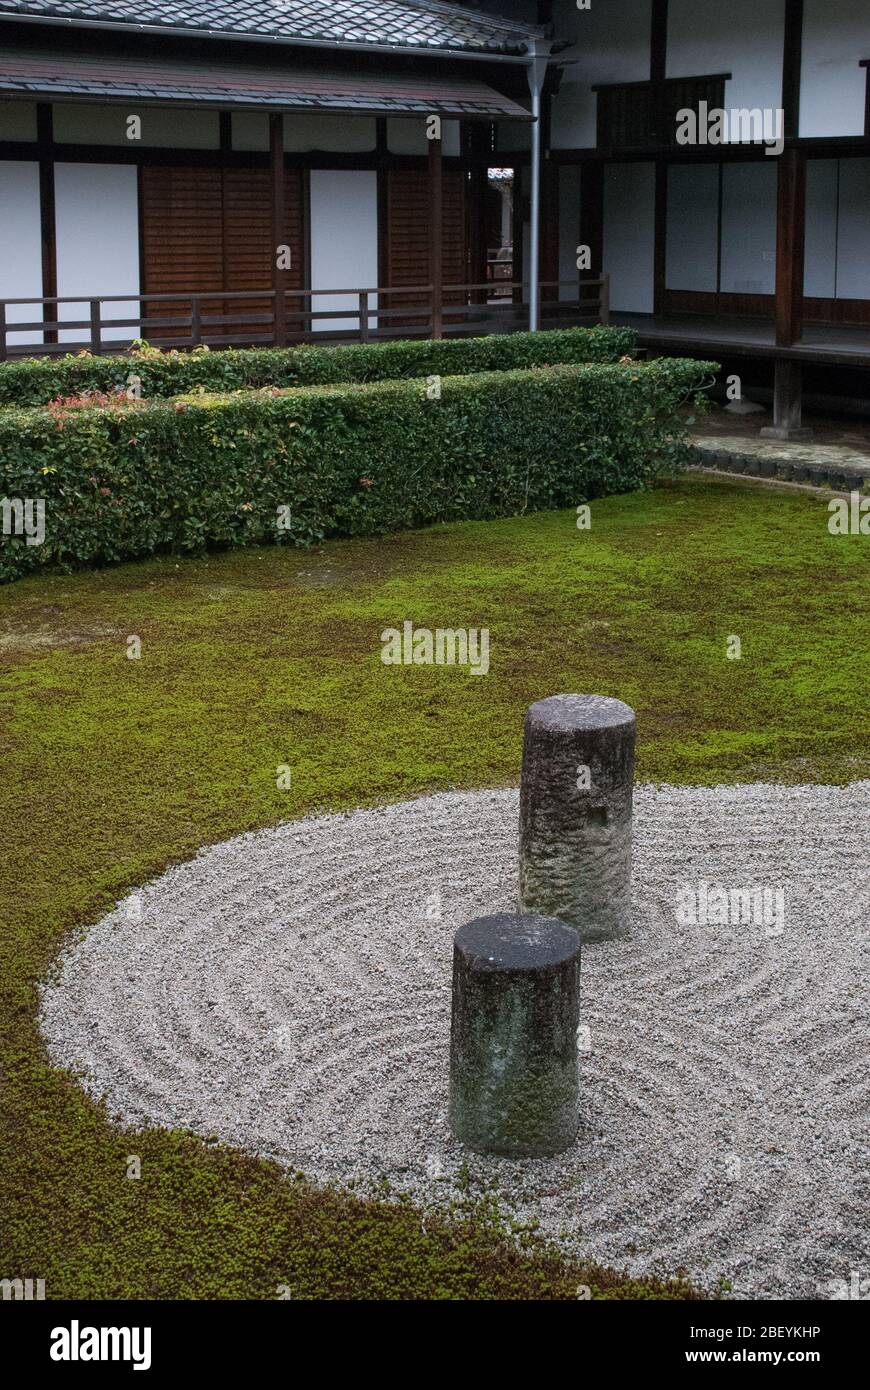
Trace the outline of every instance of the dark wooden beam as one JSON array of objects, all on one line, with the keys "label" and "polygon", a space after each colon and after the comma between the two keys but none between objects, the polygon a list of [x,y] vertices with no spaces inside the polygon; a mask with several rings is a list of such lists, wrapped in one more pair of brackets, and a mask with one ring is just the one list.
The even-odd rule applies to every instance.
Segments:
[{"label": "dark wooden beam", "polygon": [[[33,162],[44,156],[61,162],[172,166],[208,166],[246,168],[269,167],[269,152],[206,150],[154,147],[137,150],[108,146],[58,144],[43,150],[37,141],[17,142],[0,140],[0,160]],[[301,153],[285,151],[285,168],[290,169],[418,169],[425,166],[425,156],[369,153]],[[470,161],[459,156],[444,156],[444,170],[466,170]],[[523,155],[482,156],[482,164],[509,165]],[[868,147],[864,152],[870,153],[870,141],[861,143]]]},{"label": "dark wooden beam", "polygon": [[[523,189],[523,166],[514,162],[513,169],[512,243],[512,279],[516,285],[523,280],[524,244],[524,229],[529,200]],[[520,306],[523,302],[523,291],[521,286],[512,291],[512,301]]]},{"label": "dark wooden beam", "polygon": [[232,133],[232,113],[228,112],[219,112],[219,139],[220,149],[223,154],[231,153],[233,148]]},{"label": "dark wooden beam", "polygon": [[591,277],[601,276],[603,261],[604,218],[603,206],[604,188],[604,164],[598,161],[589,161],[581,164],[580,183],[580,244],[589,245],[591,254],[591,268],[589,273]]},{"label": "dark wooden beam", "polygon": [[650,39],[650,81],[662,82],[666,79],[667,54],[668,0],[652,0]]},{"label": "dark wooden beam", "polygon": [[[588,147],[554,150],[551,156],[557,163],[580,164],[594,160],[605,162],[636,162],[665,156],[671,162],[698,163],[717,163],[763,161],[770,158],[763,144],[736,143],[706,146],[648,146],[641,148],[614,148]],[[785,140],[785,147],[800,149],[813,159],[831,159],[870,156],[870,136],[838,136],[805,137],[798,140]],[[510,155],[510,160],[523,162],[524,154]],[[7,157],[0,146],[0,156]]]},{"label": "dark wooden beam", "polygon": [[[541,208],[539,274],[541,280],[549,282],[558,280],[559,254],[559,169],[550,158],[552,115],[552,96],[546,89],[542,95],[541,129],[542,149],[541,182]],[[558,289],[548,289],[541,292],[541,298],[545,300],[558,300]]]},{"label": "dark wooden beam", "polygon": [[777,346],[790,346],[799,341],[802,335],[802,319],[805,248],[806,157],[801,150],[787,148],[778,161],[775,321]]},{"label": "dark wooden beam", "polygon": [[272,240],[272,283],[275,294],[274,303],[274,341],[276,346],[285,346],[287,338],[287,305],[285,291],[290,288],[290,276],[288,270],[279,268],[278,248],[285,243],[287,221],[286,214],[283,114],[271,114],[269,119],[271,212]]},{"label": "dark wooden beam", "polygon": [[[145,254],[145,218],[144,207],[145,203],[143,185],[144,180],[143,168],[140,164],[137,169],[137,225],[138,247],[139,283],[140,292],[144,293],[147,289],[147,264]],[[147,306],[143,304],[140,308],[143,314],[147,314]]]},{"label": "dark wooden beam", "polygon": [[443,264],[443,184],[442,139],[429,139],[428,162],[429,184],[429,274],[432,287],[432,338],[441,338],[443,330],[442,316]]},{"label": "dark wooden beam", "polygon": [[716,244],[716,284],[717,306],[718,312],[718,300],[721,293],[722,277],[723,243],[724,184],[724,166],[720,162],[718,170],[717,209]]},{"label": "dark wooden beam", "polygon": [[662,314],[665,310],[666,280],[667,225],[668,164],[660,159],[656,162],[655,175],[655,212],[654,249],[654,314]]},{"label": "dark wooden beam", "polygon": [[[488,248],[487,241],[487,207],[489,196],[488,168],[479,156],[487,153],[489,136],[486,127],[463,125],[463,133],[466,143],[466,154],[470,162],[469,195],[467,203],[467,231],[469,284],[484,285],[486,280]],[[486,303],[486,289],[473,292],[472,301],[478,303]]]},{"label": "dark wooden beam", "polygon": [[[38,103],[36,108],[40,201],[42,285],[42,296],[49,298],[57,295],[57,260],[55,183],[53,145],[53,120],[51,104]],[[57,306],[46,304],[43,308],[43,321],[57,320]],[[46,330],[44,337],[45,343],[56,343],[58,339],[57,330]]]},{"label": "dark wooden beam", "polygon": [[[390,257],[389,250],[389,171],[384,162],[388,156],[388,130],[386,117],[379,117],[376,121],[376,152],[377,168],[376,172],[377,204],[377,241],[378,285],[388,286]],[[379,302],[380,307],[388,310],[391,306],[389,300],[385,299],[383,303]],[[378,330],[383,324],[379,318],[375,323]],[[390,320],[384,320],[383,323],[388,324]]]},{"label": "dark wooden beam", "polygon": [[[559,256],[560,198],[559,167],[547,158],[542,165],[540,256],[540,279],[544,282],[554,282],[559,280]],[[558,288],[546,288],[541,291],[542,300],[557,300],[559,296]]]},{"label": "dark wooden beam", "polygon": [[760,435],[765,438],[783,440],[802,441],[812,439],[813,431],[802,425],[802,362],[791,359],[776,359],[774,367],[774,378],[773,427],[766,427],[760,430]]},{"label": "dark wooden beam", "polygon": [[784,133],[786,138],[796,138],[799,133],[801,70],[803,37],[803,16],[804,0],[785,0],[785,12],[782,87],[782,105],[784,112]]},{"label": "dark wooden beam", "polygon": [[[378,285],[389,287],[390,245],[389,196],[390,170],[381,167],[377,172],[377,213],[378,235]],[[382,305],[379,299],[379,307],[389,309],[391,305],[386,299]],[[388,324],[390,320],[384,320],[384,325]],[[377,326],[381,326],[380,319]]]},{"label": "dark wooden beam", "polygon": [[[175,166],[220,166],[246,168],[269,167],[269,153],[152,147],[134,150],[111,146],[56,144],[44,150],[37,141],[0,141],[0,161],[37,162],[43,154],[61,162]],[[665,157],[671,162],[702,163],[744,162],[769,158],[763,145],[724,144],[708,146],[666,146],[637,149],[601,149],[597,147],[559,148],[551,151],[548,157],[558,164],[581,164],[597,160],[603,162],[628,162]],[[286,169],[338,169],[421,168],[421,156],[390,154],[381,157],[374,153],[285,153]],[[814,160],[870,156],[870,133],[866,136],[810,137],[786,142],[786,147],[803,149]],[[491,166],[518,167],[529,164],[529,155],[524,150],[481,155],[481,162]],[[471,161],[457,156],[444,156],[444,170],[465,170]]]},{"label": "dark wooden beam", "polygon": [[[311,204],[310,169],[300,170],[302,209],[302,254],[303,260],[300,280],[301,288],[309,290],[313,288],[311,281]],[[311,299],[296,300],[295,304],[303,309],[312,309]],[[297,320],[295,324],[296,330],[304,330],[311,325]]]}]

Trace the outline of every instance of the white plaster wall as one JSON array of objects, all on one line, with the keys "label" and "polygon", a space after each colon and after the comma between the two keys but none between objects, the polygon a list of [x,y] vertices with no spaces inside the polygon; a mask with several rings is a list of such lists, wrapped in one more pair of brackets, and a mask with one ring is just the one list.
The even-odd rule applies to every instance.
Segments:
[{"label": "white plaster wall", "polygon": [[[137,169],[133,166],[56,163],[55,172],[58,295],[114,295],[140,291]],[[103,305],[104,316],[131,318],[139,313],[137,300]],[[88,303],[61,306],[60,319],[88,319]],[[138,337],[138,327],[103,330],[106,340]],[[74,341],[87,336],[86,330],[60,331],[60,341]]]},{"label": "white plaster wall", "polygon": [[575,0],[555,0],[554,15],[557,37],[576,43],[580,51],[576,62],[567,65],[552,105],[551,144],[553,148],[588,148],[596,145],[597,96],[591,89],[593,85],[649,79],[651,0],[593,0],[590,10],[577,10]]},{"label": "white plaster wall", "polygon": [[667,289],[715,293],[717,287],[719,199],[719,168],[715,165],[674,164],[670,166],[668,174],[666,284]]},{"label": "white plaster wall", "polygon": [[859,67],[860,59],[870,59],[870,3],[866,0],[805,0],[804,8],[800,114],[800,133],[802,137],[863,134],[866,70]]},{"label": "white plaster wall", "polygon": [[36,104],[32,102],[13,100],[2,100],[0,104],[0,140],[17,141],[34,141],[37,137]]},{"label": "white plaster wall", "polygon": [[565,165],[559,168],[559,280],[571,282],[560,286],[559,299],[571,300],[576,297],[576,288],[579,278],[576,249],[580,242],[580,170],[578,166]]},{"label": "white plaster wall", "polygon": [[714,0],[670,0],[668,15],[667,58],[667,77],[683,77],[731,71],[733,79],[725,85],[725,108],[778,108],[781,104],[785,0]]},{"label": "white plaster wall", "polygon": [[870,299],[870,158],[852,158],[840,160],[840,186],[837,255],[837,297],[845,299],[856,298]]},{"label": "white plaster wall", "polygon": [[[311,286],[317,289],[363,288],[376,286],[378,282],[378,209],[376,172],[365,170],[312,170],[310,178],[311,258]],[[357,309],[357,296],[331,296],[315,295],[312,301],[313,312],[344,308]],[[355,320],[338,318],[315,321],[314,331],[355,328]],[[370,304],[375,307],[377,298],[373,296]]]},{"label": "white plaster wall", "polygon": [[[231,117],[232,129],[232,142],[234,150],[250,152],[250,151],[265,152],[269,150],[269,124],[267,115],[259,112],[234,112]],[[286,117],[285,119],[285,141],[286,139]]]},{"label": "white plaster wall", "polygon": [[723,170],[722,248],[720,289],[724,293],[773,294],[775,289],[777,171],[775,160],[761,159],[756,162],[725,164]]},{"label": "white plaster wall", "polygon": [[[372,152],[376,146],[376,123],[373,117],[361,117],[326,112],[293,114],[284,116],[284,142],[286,152],[361,153]],[[269,119],[267,113],[251,112],[235,112],[232,117],[233,146],[234,150],[266,152],[269,148]]]},{"label": "white plaster wall", "polygon": [[359,153],[375,151],[376,145],[376,122],[374,117],[361,117],[325,112],[321,113],[303,113],[285,116],[284,125],[285,149],[289,152],[332,152]]},{"label": "white plaster wall", "polygon": [[804,292],[807,296],[834,297],[836,292],[836,251],[838,211],[838,161],[809,159],[807,164],[805,261]]},{"label": "white plaster wall", "polygon": [[611,275],[611,308],[621,312],[653,313],[654,271],[655,172],[652,162],[606,165],[604,179],[604,269]]},{"label": "white plaster wall", "polygon": [[[387,122],[387,146],[391,153],[410,155],[427,155],[429,143],[426,136],[426,116],[416,116],[408,118],[390,118]],[[442,120],[442,155],[454,157],[461,155],[459,121]]]},{"label": "white plaster wall", "polygon": [[[34,162],[2,161],[0,165],[0,297],[24,298],[42,295],[41,232],[39,178],[38,165]],[[9,322],[37,322],[42,316],[41,305],[10,306],[7,312]],[[41,332],[9,333],[9,344],[42,343]]]},{"label": "white plaster wall", "polygon": [[[148,106],[132,98],[128,103],[93,105],[83,103],[55,104],[53,108],[54,138],[59,143],[119,146],[133,149],[144,147],[207,149],[219,149],[219,115],[217,111]],[[127,119],[131,114],[141,117],[141,140],[130,140],[127,136]]]}]

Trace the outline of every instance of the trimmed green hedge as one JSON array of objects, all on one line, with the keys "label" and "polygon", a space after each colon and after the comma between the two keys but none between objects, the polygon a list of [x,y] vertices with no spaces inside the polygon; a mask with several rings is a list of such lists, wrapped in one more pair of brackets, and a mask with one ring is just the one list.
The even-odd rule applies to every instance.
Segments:
[{"label": "trimmed green hedge", "polygon": [[[330,386],[80,409],[61,417],[46,409],[0,412],[0,497],[46,499],[46,538],[40,546],[2,537],[0,578],[10,579],[50,563],[66,568],[117,561],[170,549],[178,552],[273,541],[305,544],[328,535],[369,535],[445,521],[488,518],[577,504],[591,497],[639,488],[686,460],[689,451],[677,409],[701,387],[712,366],[692,361],[663,359],[647,364],[569,366],[443,378],[440,399],[428,399],[426,382],[387,382],[361,386]],[[290,529],[278,529],[281,508],[290,508]]]},{"label": "trimmed green hedge", "polygon": [[436,341],[407,341],[329,346],[309,345],[284,349],[257,349],[181,352],[160,352],[151,348],[124,358],[104,358],[87,355],[15,360],[0,365],[0,405],[37,406],[88,390],[108,393],[126,387],[131,373],[140,377],[142,394],[147,398],[168,398],[202,388],[209,391],[364,382],[431,375],[462,375],[491,370],[508,370],[564,363],[615,362],[636,349],[636,333],[626,328],[595,327]]}]

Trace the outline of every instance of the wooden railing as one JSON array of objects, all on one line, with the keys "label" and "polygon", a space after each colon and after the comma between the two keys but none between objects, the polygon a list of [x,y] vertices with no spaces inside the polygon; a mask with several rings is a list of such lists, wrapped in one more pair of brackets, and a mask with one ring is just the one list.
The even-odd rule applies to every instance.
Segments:
[{"label": "wooden railing", "polygon": [[[276,346],[274,291],[257,290],[6,299],[0,300],[0,362],[14,356],[55,355],[87,350],[95,355],[124,354],[138,338],[160,348]],[[509,332],[529,328],[528,284],[507,280],[485,284],[358,289],[290,290],[285,293],[287,343],[339,340],[370,341],[401,337],[428,337]],[[606,276],[541,283],[540,322],[545,327],[585,325],[609,321],[609,280]],[[138,315],[106,316],[105,305],[138,305]],[[32,319],[17,320],[23,306],[34,306]],[[77,317],[61,318],[65,305],[76,306]],[[22,333],[40,341],[9,341]],[[278,342],[286,340],[279,329]]]}]

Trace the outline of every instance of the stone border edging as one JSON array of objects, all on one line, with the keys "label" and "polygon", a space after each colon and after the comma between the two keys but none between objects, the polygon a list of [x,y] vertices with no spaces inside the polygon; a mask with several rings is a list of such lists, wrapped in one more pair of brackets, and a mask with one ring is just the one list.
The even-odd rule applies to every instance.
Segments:
[{"label": "stone border edging", "polygon": [[839,462],[830,456],[830,446],[794,445],[783,447],[761,445],[754,449],[749,442],[743,450],[732,447],[730,442],[705,441],[696,444],[693,451],[697,466],[703,469],[776,481],[795,483],[845,492],[856,490],[870,492],[870,456],[865,467],[851,460]]}]

